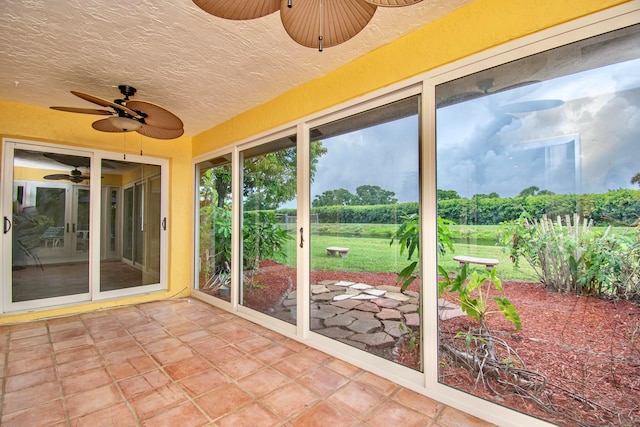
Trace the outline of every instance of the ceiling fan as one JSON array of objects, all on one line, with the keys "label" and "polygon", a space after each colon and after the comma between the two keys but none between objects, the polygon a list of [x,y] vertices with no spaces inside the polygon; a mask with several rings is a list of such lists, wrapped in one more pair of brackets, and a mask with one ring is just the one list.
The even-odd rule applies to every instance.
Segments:
[{"label": "ceiling fan", "polygon": [[83,175],[81,171],[76,168],[72,170],[71,169],[70,174],[53,174],[44,176],[44,179],[51,180],[67,180],[76,183],[80,183],[85,180],[89,180],[91,177]]},{"label": "ceiling fan", "polygon": [[148,102],[133,100],[128,99],[138,91],[133,87],[126,85],[119,85],[118,88],[124,97],[123,99],[116,99],[112,102],[87,94],[71,90],[71,93],[85,100],[109,109],[96,109],[54,106],[49,108],[61,111],[86,114],[111,116],[107,118],[98,120],[91,125],[94,129],[104,132],[126,132],[135,131],[150,138],[161,139],[174,139],[184,134],[183,123],[176,115],[161,107]]},{"label": "ceiling fan", "polygon": [[53,153],[44,153],[43,156],[50,159],[69,166],[73,166],[75,168],[69,172],[71,174],[52,174],[44,176],[43,178],[49,180],[67,180],[76,183],[80,183],[85,180],[89,180],[90,176],[85,175],[77,168],[84,167],[88,168],[90,165],[90,159],[87,157],[78,156]]}]

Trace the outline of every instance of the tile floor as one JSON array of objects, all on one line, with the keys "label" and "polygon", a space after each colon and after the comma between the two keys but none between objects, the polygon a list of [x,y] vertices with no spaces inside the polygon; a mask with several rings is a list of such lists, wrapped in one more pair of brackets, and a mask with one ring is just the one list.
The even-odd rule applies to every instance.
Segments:
[{"label": "tile floor", "polygon": [[2,375],[1,415],[0,424],[5,427],[14,426],[227,426],[380,426],[487,427],[486,423],[253,323],[194,299],[181,299],[156,302],[43,321],[0,327],[0,371]]}]

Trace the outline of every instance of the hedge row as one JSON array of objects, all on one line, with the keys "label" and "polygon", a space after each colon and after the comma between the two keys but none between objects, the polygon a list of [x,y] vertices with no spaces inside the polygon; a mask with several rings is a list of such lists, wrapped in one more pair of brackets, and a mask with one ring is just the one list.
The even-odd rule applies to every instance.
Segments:
[{"label": "hedge row", "polygon": [[[451,199],[438,201],[438,216],[453,221],[458,224],[493,225],[506,221],[518,219],[525,210],[532,218],[540,218],[545,214],[551,218],[577,213],[584,217],[592,219],[598,224],[629,225],[640,219],[640,190],[617,190],[599,194],[563,195],[547,195],[511,198],[495,198]],[[390,224],[402,222],[401,216],[418,213],[419,206],[417,202],[384,205],[364,206],[336,206],[312,208],[310,213],[317,214],[319,223],[357,223]],[[296,209],[281,209],[275,213],[295,215]]]},{"label": "hedge row", "polygon": [[546,214],[549,217],[555,219],[558,215],[563,216],[578,213],[583,217],[591,219],[597,224],[630,225],[640,218],[640,190],[617,190],[605,193],[595,194],[567,195],[547,195],[511,198],[448,199],[438,202],[438,212],[440,216],[460,224],[490,225],[516,219],[525,211],[533,218],[539,218]]},{"label": "hedge row", "polygon": [[[317,207],[311,209],[311,214],[318,214],[318,223],[330,223],[391,224],[402,223],[401,217],[406,215],[418,213],[419,207],[418,202],[410,202],[404,203],[381,205],[359,206],[337,206]],[[281,214],[296,215],[296,209],[280,209],[275,212]]]}]

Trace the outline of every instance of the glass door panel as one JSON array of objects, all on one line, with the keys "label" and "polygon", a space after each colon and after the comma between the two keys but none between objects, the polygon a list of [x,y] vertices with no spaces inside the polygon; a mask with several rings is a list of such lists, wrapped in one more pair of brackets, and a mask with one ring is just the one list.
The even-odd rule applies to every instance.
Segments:
[{"label": "glass door panel", "polygon": [[159,283],[161,267],[160,261],[162,220],[161,211],[162,198],[161,191],[161,166],[131,162],[118,161],[116,169],[105,169],[103,179],[111,183],[107,189],[103,188],[103,202],[107,209],[101,214],[100,235],[107,241],[102,243],[100,269],[100,291],[109,291]]},{"label": "glass door panel", "polygon": [[[310,330],[416,370],[422,370],[420,339],[422,328],[418,251],[408,250],[407,242],[418,245],[419,233],[419,96],[414,96],[334,122],[311,129],[310,244]],[[406,272],[407,278],[400,277],[401,270]]]},{"label": "glass door panel", "polygon": [[296,324],[296,258],[297,254],[295,242],[296,218],[297,156],[295,136],[291,136],[242,151],[241,155],[243,191],[242,206],[242,276],[240,294],[240,304],[292,324]]},{"label": "glass door panel", "polygon": [[438,380],[443,384],[559,425],[637,425],[639,392],[636,343],[640,314],[636,303],[640,295],[638,219],[640,215],[640,146],[639,142],[640,118],[640,24],[489,68],[436,86],[437,212],[439,219],[449,221],[448,227],[438,227],[438,267],[452,279],[442,275],[438,325]]},{"label": "glass door panel", "polygon": [[231,166],[230,155],[201,162],[196,167],[199,178],[198,195],[198,223],[197,236],[198,248],[197,279],[196,288],[203,292],[225,301],[230,302],[232,238],[231,239],[232,221],[231,207],[232,199]]},{"label": "glass door panel", "polygon": [[89,293],[88,237],[89,200],[90,194],[89,187],[79,183],[88,183],[91,177],[89,171],[90,157],[17,149],[13,153],[13,178],[14,182],[13,203],[11,298],[12,304]]}]

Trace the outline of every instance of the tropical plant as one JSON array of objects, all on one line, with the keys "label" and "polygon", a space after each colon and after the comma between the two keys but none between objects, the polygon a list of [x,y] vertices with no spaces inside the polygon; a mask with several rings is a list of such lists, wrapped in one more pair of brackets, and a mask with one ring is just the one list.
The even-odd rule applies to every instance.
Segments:
[{"label": "tropical plant", "polygon": [[638,295],[640,244],[636,236],[619,235],[612,232],[610,225],[603,233],[592,229],[593,220],[582,219],[576,213],[572,218],[567,215],[563,221],[559,216],[555,223],[545,216],[540,220],[531,220],[525,214],[520,220],[507,222],[501,225],[501,239],[515,264],[523,257],[534,270],[539,280],[549,288],[557,291],[598,296],[609,295],[624,295],[628,297]]},{"label": "tropical plant", "polygon": [[[439,267],[439,271],[444,280],[439,281],[439,297],[446,291],[457,293],[457,301],[463,312],[479,322],[479,334],[489,333],[487,326],[487,319],[491,314],[502,313],[506,319],[513,323],[517,330],[521,330],[521,321],[517,311],[508,298],[496,295],[492,297],[492,292],[503,293],[501,280],[497,276],[497,268],[495,267],[490,271],[483,269],[482,271],[474,270],[469,274],[469,265],[465,263],[460,272],[452,278],[444,268]],[[490,310],[489,303],[492,299],[498,306],[498,311]]]},{"label": "tropical plant", "polygon": [[[407,260],[411,261],[398,275],[398,283],[402,283],[401,288],[403,292],[407,289],[410,284],[418,277],[415,274],[419,261],[418,257],[419,253],[420,229],[419,224],[419,215],[415,214],[411,214],[402,217],[403,222],[391,238],[390,245],[393,245],[396,240],[400,246],[400,255],[407,255]],[[454,222],[438,217],[437,221],[438,239],[437,248],[440,255],[445,254],[447,247],[452,253],[454,250],[452,238],[452,234],[448,226]]]}]

